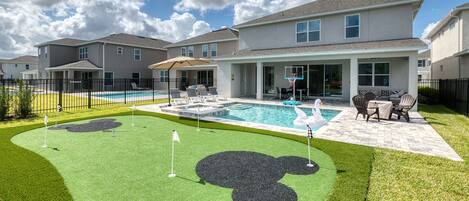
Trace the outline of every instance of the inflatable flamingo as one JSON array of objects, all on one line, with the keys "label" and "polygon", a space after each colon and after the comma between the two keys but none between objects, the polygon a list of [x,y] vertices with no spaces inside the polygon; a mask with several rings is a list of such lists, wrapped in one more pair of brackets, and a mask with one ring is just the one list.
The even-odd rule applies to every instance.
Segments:
[{"label": "inflatable flamingo", "polygon": [[327,122],[323,117],[321,114],[320,107],[321,101],[320,99],[316,99],[313,110],[313,115],[310,117],[307,116],[305,112],[300,109],[296,107],[294,108],[296,113],[297,113],[297,117],[293,122],[296,127],[304,127],[308,124],[311,128],[315,129],[319,128],[327,123]]}]

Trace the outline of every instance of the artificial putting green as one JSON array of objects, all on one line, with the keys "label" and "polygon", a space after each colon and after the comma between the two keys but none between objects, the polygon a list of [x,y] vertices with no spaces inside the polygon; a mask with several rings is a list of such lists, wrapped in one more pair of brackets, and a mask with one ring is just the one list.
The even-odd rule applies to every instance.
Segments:
[{"label": "artificial putting green", "polygon": [[[231,200],[232,189],[224,188],[208,184],[201,184],[195,170],[197,162],[209,155],[225,151],[253,151],[276,157],[287,156],[297,156],[306,157],[306,145],[286,139],[237,131],[209,129],[202,128],[199,133],[193,127],[155,117],[143,116],[135,116],[135,128],[130,125],[131,118],[127,116],[112,117],[124,124],[115,130],[115,136],[110,132],[72,133],[65,130],[48,130],[49,148],[40,148],[43,142],[44,128],[28,131],[12,138],[12,142],[18,145],[37,153],[50,161],[57,169],[63,178],[70,193],[75,200],[227,200]],[[336,177],[336,169],[330,157],[317,149],[312,149],[313,160],[320,165],[320,170],[312,175],[285,175],[279,182],[288,186],[294,190],[298,196],[298,200],[325,200],[330,193]],[[182,142],[176,145],[175,171],[179,177],[173,178],[167,178],[170,166],[171,132],[174,128],[179,132]],[[85,123],[90,120],[86,121],[72,123]]]}]

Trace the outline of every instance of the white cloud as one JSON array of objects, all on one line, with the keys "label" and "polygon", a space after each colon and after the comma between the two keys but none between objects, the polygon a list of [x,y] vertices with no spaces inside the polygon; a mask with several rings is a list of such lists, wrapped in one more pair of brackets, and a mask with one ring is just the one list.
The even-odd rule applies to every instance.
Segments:
[{"label": "white cloud", "polygon": [[181,11],[197,10],[203,13],[209,10],[221,10],[231,6],[233,6],[234,16],[233,23],[237,24],[266,15],[283,10],[297,6],[305,3],[312,2],[312,0],[236,0],[182,0],[175,5],[175,9]]},{"label": "white cloud", "polygon": [[428,34],[438,25],[439,21],[435,22],[433,22],[428,24],[423,31],[420,38],[426,43],[429,44],[431,43],[431,41],[427,39]]},{"label": "white cloud", "polygon": [[101,37],[113,33],[118,33],[122,32],[139,35],[154,37],[174,42],[183,39],[211,31],[210,25],[204,21],[197,20],[195,16],[187,12],[181,13],[173,13],[169,19],[162,19],[151,16],[140,9],[144,6],[144,0],[123,0],[119,1],[107,0],[68,0],[64,1],[50,0],[22,0],[18,1],[10,0],[1,0],[0,5],[0,47],[0,58],[11,57],[26,54],[36,54],[36,50],[33,46],[44,41],[67,37],[86,39],[91,39]]}]

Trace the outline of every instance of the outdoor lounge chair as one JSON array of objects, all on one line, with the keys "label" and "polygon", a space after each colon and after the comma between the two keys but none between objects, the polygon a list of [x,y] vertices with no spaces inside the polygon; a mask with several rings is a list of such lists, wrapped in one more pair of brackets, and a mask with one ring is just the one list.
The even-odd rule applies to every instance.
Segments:
[{"label": "outdoor lounge chair", "polygon": [[376,114],[378,118],[378,123],[380,120],[379,113],[379,109],[368,109],[368,103],[365,98],[364,96],[357,95],[352,98],[354,105],[355,106],[357,110],[357,114],[355,119],[357,119],[360,114],[364,116],[362,117],[367,119],[366,120],[368,123],[369,117],[374,115]]},{"label": "outdoor lounge chair", "polygon": [[210,95],[215,96],[215,97],[217,100],[221,100],[223,101],[227,100],[227,98],[220,95],[219,95],[216,87],[209,87],[208,90],[210,91],[208,91]]},{"label": "outdoor lounge chair", "polygon": [[406,94],[401,97],[399,105],[394,107],[392,112],[391,115],[393,114],[397,114],[398,115],[398,119],[400,119],[401,115],[402,117],[403,115],[407,122],[410,122],[409,111],[413,108],[416,103],[416,98],[408,94]]},{"label": "outdoor lounge chair", "polygon": [[192,88],[188,88],[187,91],[187,95],[189,99],[189,102],[192,103],[202,103],[203,101],[203,99],[197,95],[197,93],[196,89]]},{"label": "outdoor lounge chair", "polygon": [[134,82],[132,82],[131,85],[132,90],[140,91],[143,90],[147,90],[149,89],[138,87],[137,84]]},{"label": "outdoor lounge chair", "polygon": [[376,95],[372,92],[369,92],[365,93],[364,97],[366,102],[369,102],[370,100],[374,100],[376,99]]},{"label": "outdoor lounge chair", "polygon": [[181,94],[179,90],[177,89],[171,89],[170,91],[171,101],[172,105],[184,105],[188,103],[186,98],[181,97]]},{"label": "outdoor lounge chair", "polygon": [[204,99],[206,101],[210,102],[214,102],[216,101],[216,97],[211,95],[210,96],[205,87],[199,87],[197,90],[198,93],[200,97]]}]

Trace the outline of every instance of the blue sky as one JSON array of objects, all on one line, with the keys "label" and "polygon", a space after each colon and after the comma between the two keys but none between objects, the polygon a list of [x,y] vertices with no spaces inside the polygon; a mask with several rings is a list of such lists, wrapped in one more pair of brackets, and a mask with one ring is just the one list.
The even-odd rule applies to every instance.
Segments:
[{"label": "blue sky", "polygon": [[[151,37],[174,42],[199,35],[224,26],[230,27],[236,24],[312,1],[313,0],[0,0],[0,51],[0,58],[10,58],[27,54],[34,55],[38,53],[34,45],[47,41],[67,37],[87,40],[99,38],[114,33],[126,33]],[[427,32],[453,8],[464,3],[464,0],[425,0],[424,4],[416,18],[414,26],[414,37],[421,37],[423,32]]]}]

